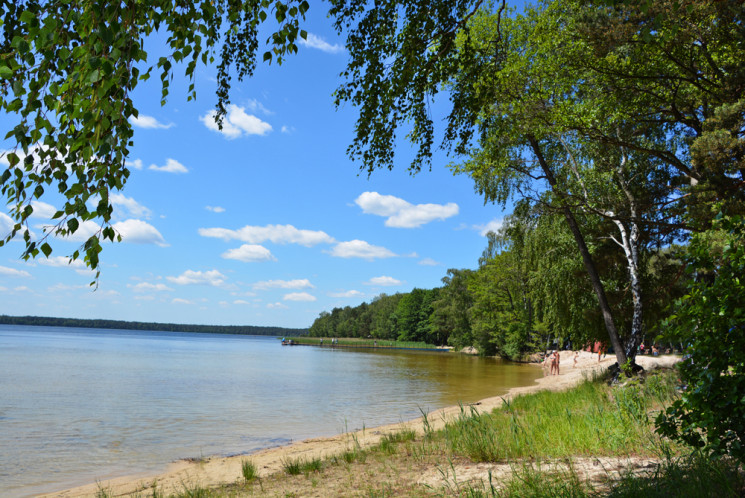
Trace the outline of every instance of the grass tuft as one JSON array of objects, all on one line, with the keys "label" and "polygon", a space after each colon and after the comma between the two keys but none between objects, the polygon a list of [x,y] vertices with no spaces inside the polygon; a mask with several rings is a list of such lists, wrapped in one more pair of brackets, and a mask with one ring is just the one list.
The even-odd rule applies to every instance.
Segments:
[{"label": "grass tuft", "polygon": [[250,460],[243,460],[241,464],[241,468],[244,479],[247,483],[251,482],[257,478],[258,478],[258,471],[255,464]]}]

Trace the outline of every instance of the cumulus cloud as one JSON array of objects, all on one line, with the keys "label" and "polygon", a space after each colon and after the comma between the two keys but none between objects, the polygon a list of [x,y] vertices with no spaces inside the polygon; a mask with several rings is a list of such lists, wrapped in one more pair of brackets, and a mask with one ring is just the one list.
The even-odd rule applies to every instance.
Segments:
[{"label": "cumulus cloud", "polygon": [[216,287],[224,286],[227,278],[217,270],[212,270],[204,272],[200,271],[187,270],[177,277],[166,277],[168,281],[180,285],[208,285]]},{"label": "cumulus cloud", "polygon": [[223,207],[217,206],[205,206],[205,209],[212,212],[217,213],[221,213],[225,212],[225,209]]},{"label": "cumulus cloud", "polygon": [[53,267],[68,267],[76,270],[83,271],[88,271],[90,270],[85,264],[82,260],[78,259],[74,260],[70,260],[70,258],[62,256],[52,256],[48,258],[40,258],[36,260],[40,265],[48,266]]},{"label": "cumulus cloud", "polygon": [[339,243],[329,252],[333,257],[348,258],[359,258],[368,260],[372,260],[380,258],[385,258],[396,257],[396,254],[384,247],[371,245],[367,241],[355,240]]},{"label": "cumulus cloud", "polygon": [[222,254],[222,258],[236,260],[246,262],[275,261],[277,260],[268,249],[260,245],[252,244],[242,244],[239,248],[231,249]]},{"label": "cumulus cloud", "polygon": [[424,258],[418,262],[419,265],[428,266],[438,266],[441,264],[440,263],[431,258]]},{"label": "cumulus cloud", "polygon": [[490,231],[495,233],[501,228],[503,224],[503,220],[499,219],[494,219],[483,225],[475,225],[473,228],[479,232],[481,236],[486,236]]},{"label": "cumulus cloud", "polygon": [[237,240],[252,244],[258,244],[268,241],[275,243],[284,244],[288,243],[297,244],[309,247],[322,243],[335,243],[334,239],[323,231],[315,231],[298,229],[291,225],[282,225],[252,226],[248,225],[237,230],[233,230],[224,228],[201,228],[197,231],[201,236],[217,238],[227,241],[233,240]]},{"label": "cumulus cloud", "polygon": [[215,120],[216,111],[212,110],[208,112],[200,118],[207,128],[220,133],[228,139],[235,139],[242,136],[255,135],[263,136],[272,131],[272,126],[253,115],[247,114],[245,108],[232,104],[228,106],[228,114],[224,117],[221,131]]},{"label": "cumulus cloud", "polygon": [[152,213],[148,208],[140,204],[132,198],[128,198],[124,194],[116,193],[109,196],[109,201],[113,206],[125,209],[128,211],[129,216],[138,218],[142,217],[146,218],[150,218]]},{"label": "cumulus cloud", "polygon": [[329,298],[330,297],[339,298],[352,298],[361,297],[365,295],[361,292],[356,290],[348,290],[350,291],[346,291],[335,293],[328,293]]},{"label": "cumulus cloud", "polygon": [[291,134],[295,132],[295,128],[291,126],[283,125],[281,128],[281,133],[286,134]]},{"label": "cumulus cloud", "polygon": [[121,236],[123,242],[142,244],[154,244],[163,247],[169,247],[163,237],[157,229],[151,225],[141,220],[135,219],[129,219],[124,221],[115,223],[113,227]]},{"label": "cumulus cloud", "polygon": [[15,224],[10,216],[0,212],[0,236],[4,237],[11,232]]},{"label": "cumulus cloud", "polygon": [[317,49],[327,53],[333,53],[331,54],[339,53],[344,51],[344,47],[340,45],[336,44],[331,44],[326,41],[321,37],[308,32],[306,39],[299,38],[300,44],[307,47]]},{"label": "cumulus cloud", "polygon": [[308,279],[295,279],[293,280],[272,280],[256,282],[251,286],[256,290],[265,290],[274,288],[287,289],[294,289],[315,288]]},{"label": "cumulus cloud", "polygon": [[141,114],[137,117],[131,116],[129,119],[133,126],[142,128],[151,129],[166,129],[170,128],[175,125],[173,123],[165,124],[161,123],[154,117]]},{"label": "cumulus cloud", "polygon": [[135,292],[152,292],[171,291],[175,290],[161,283],[154,284],[146,282],[142,282],[133,286],[131,285],[127,285]]},{"label": "cumulus cloud", "polygon": [[297,292],[295,293],[289,293],[283,296],[283,300],[287,301],[310,302],[316,301],[317,299],[316,297],[308,293],[304,292]]},{"label": "cumulus cloud", "polygon": [[172,299],[171,303],[176,304],[184,304],[191,305],[195,304],[193,301],[181,298],[175,298],[173,299]]},{"label": "cumulus cloud", "polygon": [[402,284],[401,281],[389,276],[380,276],[371,278],[368,284],[378,286],[396,286]]},{"label": "cumulus cloud", "polygon": [[174,173],[178,174],[187,173],[188,169],[184,165],[177,161],[171,158],[167,158],[166,164],[162,166],[158,166],[154,164],[150,165],[148,169],[150,170],[169,173]]},{"label": "cumulus cloud", "polygon": [[456,203],[440,204],[420,204],[414,205],[402,199],[389,195],[382,195],[376,192],[364,192],[354,201],[365,213],[386,217],[385,225],[390,227],[405,228],[414,228],[436,220],[444,220],[458,214],[460,209]]},{"label": "cumulus cloud", "polygon": [[131,161],[126,159],[125,163],[125,167],[130,168],[132,168],[138,170],[142,170],[144,166],[142,160],[140,159],[135,159]]},{"label": "cumulus cloud", "polygon": [[33,209],[32,217],[39,218],[51,219],[58,210],[52,205],[39,201],[35,201],[30,202]]},{"label": "cumulus cloud", "polygon": [[10,267],[0,266],[0,275],[10,277],[14,277],[27,278],[31,277],[30,273],[23,270],[18,270]]},{"label": "cumulus cloud", "polygon": [[85,242],[92,236],[99,232],[101,228],[98,223],[91,220],[87,220],[80,223],[76,231],[72,234],[62,237],[65,240],[75,242]]},{"label": "cumulus cloud", "polygon": [[274,303],[269,303],[265,306],[270,309],[288,309],[288,306],[282,303],[278,302]]}]

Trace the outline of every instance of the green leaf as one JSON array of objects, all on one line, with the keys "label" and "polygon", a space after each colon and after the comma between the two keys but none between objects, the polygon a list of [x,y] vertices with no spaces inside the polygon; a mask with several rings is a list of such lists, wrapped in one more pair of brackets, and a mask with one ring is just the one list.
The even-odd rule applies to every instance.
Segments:
[{"label": "green leaf", "polygon": [[12,70],[12,69],[7,66],[0,66],[0,78],[4,79],[8,79],[12,78],[13,74],[14,74]]},{"label": "green leaf", "polygon": [[45,242],[40,248],[44,255],[48,258],[52,252],[52,250],[51,246],[47,243]]}]

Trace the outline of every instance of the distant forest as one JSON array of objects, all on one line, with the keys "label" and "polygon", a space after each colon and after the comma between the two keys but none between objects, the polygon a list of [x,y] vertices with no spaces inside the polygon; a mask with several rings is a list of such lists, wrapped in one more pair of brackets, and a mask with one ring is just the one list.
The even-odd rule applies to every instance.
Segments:
[{"label": "distant forest", "polygon": [[307,329],[260,326],[227,326],[142,322],[100,319],[84,319],[24,316],[17,317],[4,315],[0,315],[0,324],[46,326],[112,329],[178,332],[201,333],[278,336],[293,336],[304,335],[308,333]]}]

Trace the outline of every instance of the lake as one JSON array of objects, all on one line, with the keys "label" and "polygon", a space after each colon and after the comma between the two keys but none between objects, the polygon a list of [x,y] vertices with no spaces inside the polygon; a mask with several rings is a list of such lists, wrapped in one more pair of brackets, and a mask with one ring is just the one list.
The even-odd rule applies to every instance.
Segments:
[{"label": "lake", "polygon": [[513,386],[528,385],[543,374],[540,368],[450,353],[306,347],[283,347],[272,337],[0,325],[0,496],[24,496],[53,491],[123,475],[163,470],[169,462],[183,458],[246,453],[299,440],[408,420],[435,409],[505,393]]}]

